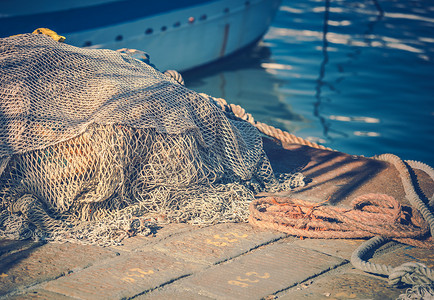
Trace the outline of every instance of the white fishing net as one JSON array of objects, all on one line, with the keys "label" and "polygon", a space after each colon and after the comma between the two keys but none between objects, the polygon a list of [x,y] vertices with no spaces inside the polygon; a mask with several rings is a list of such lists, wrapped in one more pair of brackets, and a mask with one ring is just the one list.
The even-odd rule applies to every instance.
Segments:
[{"label": "white fishing net", "polygon": [[247,220],[249,203],[258,191],[294,188],[304,184],[302,174],[283,175],[284,180],[277,180],[263,149],[261,136],[253,126],[222,111],[212,98],[191,91],[149,65],[126,54],[108,50],[84,49],[57,42],[45,35],[22,34],[0,40],[0,237],[18,239],[30,237],[62,242],[67,241],[105,245],[118,244],[124,237],[135,234],[148,234],[156,223],[185,222],[196,224],[207,224],[219,222],[239,222]]}]

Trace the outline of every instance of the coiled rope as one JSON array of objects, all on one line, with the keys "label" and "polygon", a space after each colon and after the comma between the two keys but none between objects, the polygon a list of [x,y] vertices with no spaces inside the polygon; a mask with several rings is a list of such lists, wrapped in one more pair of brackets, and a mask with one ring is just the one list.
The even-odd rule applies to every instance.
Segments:
[{"label": "coiled rope", "polygon": [[380,235],[395,239],[414,238],[422,237],[429,232],[429,228],[417,212],[410,216],[393,197],[383,194],[365,194],[352,201],[350,209],[323,205],[326,201],[322,203],[313,203],[299,199],[284,197],[269,197],[257,199],[250,204],[250,213],[249,223],[259,227],[277,230],[293,235],[314,238],[365,238]]}]

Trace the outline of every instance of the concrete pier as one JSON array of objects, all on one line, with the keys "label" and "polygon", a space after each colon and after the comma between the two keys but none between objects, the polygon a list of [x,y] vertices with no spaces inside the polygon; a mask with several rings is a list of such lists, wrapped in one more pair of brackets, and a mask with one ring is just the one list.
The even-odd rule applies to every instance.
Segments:
[{"label": "concrete pier", "polygon": [[[106,248],[73,244],[38,243],[30,241],[0,240],[0,298],[11,299],[342,299],[394,299],[406,291],[388,286],[387,278],[366,273],[355,269],[349,262],[351,254],[364,240],[356,239],[304,239],[279,232],[255,228],[248,224],[236,223],[201,227],[182,224],[171,224],[163,227],[152,236],[142,237],[136,236],[124,240],[124,245]],[[346,207],[353,198],[366,193],[384,193],[393,196],[403,204],[408,204],[396,169],[389,164],[371,159],[297,145],[281,145],[269,140],[263,140],[266,150],[276,172],[299,168],[309,181],[307,185],[292,192],[292,196],[318,203],[329,198],[331,204]],[[397,266],[404,262],[415,261],[434,269],[434,254],[432,250],[422,249],[390,241],[373,255],[372,261]],[[415,174],[423,192],[430,198],[434,191],[434,184],[425,173],[416,170]]]}]

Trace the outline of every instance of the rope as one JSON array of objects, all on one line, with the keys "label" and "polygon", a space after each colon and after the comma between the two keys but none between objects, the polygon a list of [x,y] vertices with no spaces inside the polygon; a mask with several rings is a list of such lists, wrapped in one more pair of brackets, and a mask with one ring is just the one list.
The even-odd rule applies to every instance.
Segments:
[{"label": "rope", "polygon": [[185,85],[184,80],[181,74],[175,70],[167,70],[163,73],[166,75],[172,78],[179,83],[179,84],[184,86]]},{"label": "rope", "polygon": [[[351,258],[351,262],[353,266],[361,270],[365,271],[389,276],[389,283],[392,285],[399,285],[402,283],[421,286],[434,285],[434,271],[428,268],[424,265],[416,262],[405,263],[395,268],[383,265],[371,263],[362,259],[367,253],[375,249],[380,245],[390,240],[384,237],[376,237],[361,245],[353,254]],[[405,191],[406,197],[412,206],[416,207],[428,224],[432,235],[434,231],[434,217],[429,208],[420,198],[417,194],[414,186],[411,180],[409,171],[403,161],[395,155],[391,154],[384,154],[374,158],[385,161],[393,164],[398,171]],[[409,166],[415,169],[419,169],[423,171],[434,180],[434,170],[429,166],[423,163],[415,161],[405,161]],[[428,294],[430,288],[423,290]],[[430,202],[433,202],[434,197],[433,195]]]},{"label": "rope", "polygon": [[413,214],[409,220],[409,215],[402,208],[399,202],[392,197],[384,194],[366,194],[352,201],[352,209],[322,205],[325,203],[314,204],[310,202],[298,199],[285,197],[267,197],[254,200],[250,205],[250,213],[249,222],[258,227],[282,231],[291,235],[313,238],[367,238],[376,235],[397,239],[422,237],[430,231],[428,227],[418,214]]},{"label": "rope", "polygon": [[211,100],[215,103],[224,111],[228,113],[232,114],[237,118],[246,121],[258,129],[262,133],[270,137],[272,137],[284,143],[290,143],[304,145],[314,148],[319,149],[334,151],[333,149],[315,143],[296,136],[290,133],[261,122],[255,121],[252,115],[244,110],[241,106],[233,104],[228,104],[224,99],[220,98],[215,98],[205,94],[201,93],[202,96],[206,97]]},{"label": "rope", "polygon": [[[409,160],[404,161],[412,168],[414,169],[418,169],[424,172],[434,181],[434,169],[428,165],[419,161]],[[433,208],[434,206],[434,193],[431,198],[430,200],[429,198],[429,206]]]},{"label": "rope", "polygon": [[423,264],[415,262],[411,262],[405,263],[395,268],[382,264],[375,264],[364,260],[363,258],[374,249],[376,249],[390,240],[389,238],[376,236],[360,246],[354,251],[351,257],[351,263],[359,269],[368,272],[383,275],[389,275],[389,285],[398,286],[404,283],[412,285],[430,285],[434,280],[434,271]]},{"label": "rope", "polygon": [[[429,208],[420,198],[417,194],[414,186],[411,180],[409,172],[403,161],[397,156],[392,154],[383,154],[375,158],[377,159],[388,162],[393,164],[398,171],[403,185],[406,196],[411,205],[415,207],[421,213],[423,217],[428,223],[430,227],[431,233],[434,233],[434,217]],[[434,170],[427,165],[422,163],[411,161],[410,164],[416,167],[420,166],[421,168],[426,170],[428,175],[434,180]]]}]

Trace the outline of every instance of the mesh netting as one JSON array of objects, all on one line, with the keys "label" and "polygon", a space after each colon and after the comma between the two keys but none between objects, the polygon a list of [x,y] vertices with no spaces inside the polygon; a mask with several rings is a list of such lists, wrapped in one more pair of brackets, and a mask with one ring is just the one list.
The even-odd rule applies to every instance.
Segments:
[{"label": "mesh netting", "polygon": [[281,176],[282,180],[277,180],[263,149],[261,136],[253,126],[242,120],[228,117],[216,104],[212,98],[191,91],[152,67],[123,53],[108,50],[84,49],[57,42],[44,35],[25,34],[0,40],[0,209],[0,237],[19,239],[31,237],[63,242],[68,241],[106,245],[117,243],[126,236],[138,233],[147,234],[156,223],[185,222],[196,224],[246,221],[248,217],[248,205],[258,191],[294,188],[304,184],[302,174]]}]

